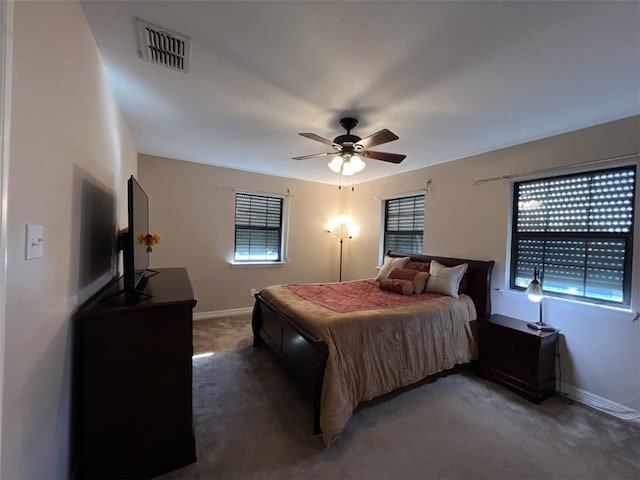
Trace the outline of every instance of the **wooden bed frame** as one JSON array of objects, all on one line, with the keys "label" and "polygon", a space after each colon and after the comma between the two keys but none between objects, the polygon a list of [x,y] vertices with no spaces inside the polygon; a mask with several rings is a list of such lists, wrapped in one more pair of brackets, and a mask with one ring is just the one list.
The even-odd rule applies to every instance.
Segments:
[{"label": "wooden bed frame", "polygon": [[[293,375],[304,391],[311,396],[313,403],[313,434],[320,434],[320,403],[325,367],[328,355],[328,348],[326,343],[308,333],[294,321],[272,305],[257,292],[252,316],[253,346],[266,344],[284,364]],[[454,266],[464,263],[469,265],[465,274],[467,281],[467,295],[472,298],[476,307],[478,320],[491,313],[491,277],[494,261],[482,261],[390,252],[386,255],[393,257],[402,257],[409,256],[413,262],[422,262],[427,263],[434,259],[446,266]]]}]

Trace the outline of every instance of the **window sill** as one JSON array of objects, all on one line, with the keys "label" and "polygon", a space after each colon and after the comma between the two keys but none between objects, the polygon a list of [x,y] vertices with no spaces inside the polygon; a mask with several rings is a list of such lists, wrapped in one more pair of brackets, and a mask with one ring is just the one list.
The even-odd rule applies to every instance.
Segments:
[{"label": "window sill", "polygon": [[[612,319],[623,321],[634,322],[640,318],[640,313],[634,311],[629,308],[624,308],[592,303],[585,301],[574,300],[550,296],[545,296],[544,301],[558,304],[565,308],[593,315],[597,315]],[[518,297],[529,301],[526,297],[525,293],[518,290],[504,289],[498,289],[499,293],[504,296],[514,297]]]},{"label": "window sill", "polygon": [[284,261],[268,261],[246,262],[233,262],[229,262],[232,267],[258,267],[281,266],[287,263]]}]

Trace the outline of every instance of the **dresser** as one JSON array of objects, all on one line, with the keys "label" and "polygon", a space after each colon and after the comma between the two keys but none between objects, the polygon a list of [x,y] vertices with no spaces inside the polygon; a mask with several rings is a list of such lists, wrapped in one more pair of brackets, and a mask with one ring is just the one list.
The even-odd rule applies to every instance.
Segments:
[{"label": "dresser", "polygon": [[144,295],[134,298],[118,292],[123,287],[121,279],[78,311],[74,318],[71,474],[72,478],[151,478],[194,462],[196,458],[192,413],[192,313],[197,301],[185,268],[168,268],[159,270],[145,281],[143,288]]}]

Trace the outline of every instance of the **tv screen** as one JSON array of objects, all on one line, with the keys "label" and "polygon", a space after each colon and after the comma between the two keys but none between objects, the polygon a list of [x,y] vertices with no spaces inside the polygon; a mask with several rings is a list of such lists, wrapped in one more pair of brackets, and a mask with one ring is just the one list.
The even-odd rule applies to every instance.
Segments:
[{"label": "tv screen", "polygon": [[80,245],[79,256],[80,260],[79,281],[79,298],[82,302],[106,284],[115,278],[117,271],[117,234],[118,229],[116,215],[116,200],[114,192],[88,176],[83,176],[80,180],[81,211],[80,216]]},{"label": "tv screen", "polygon": [[128,234],[123,246],[124,280],[124,287],[126,291],[136,291],[141,280],[145,277],[145,273],[149,266],[149,255],[146,244],[137,242],[138,236],[146,236],[149,232],[149,221],[148,216],[149,208],[148,197],[138,182],[132,175],[128,181]]}]

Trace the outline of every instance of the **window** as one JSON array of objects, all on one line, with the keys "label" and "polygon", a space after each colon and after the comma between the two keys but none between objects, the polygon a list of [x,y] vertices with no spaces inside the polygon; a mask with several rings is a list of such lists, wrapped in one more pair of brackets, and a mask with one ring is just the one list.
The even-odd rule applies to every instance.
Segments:
[{"label": "window", "polygon": [[416,195],[414,196],[385,200],[384,225],[384,245],[383,252],[387,252],[390,250],[397,252],[423,254],[423,241],[424,219],[425,199],[425,195]]},{"label": "window", "polygon": [[282,226],[283,212],[283,198],[244,193],[236,193],[235,228],[235,250],[234,261],[239,262],[280,262],[283,257],[283,230]]},{"label": "window", "polygon": [[631,289],[632,245],[634,222],[635,166],[617,168],[514,183],[510,284],[511,288],[526,288],[533,276],[534,268],[538,265],[544,290],[562,296],[615,305],[629,305]]}]

